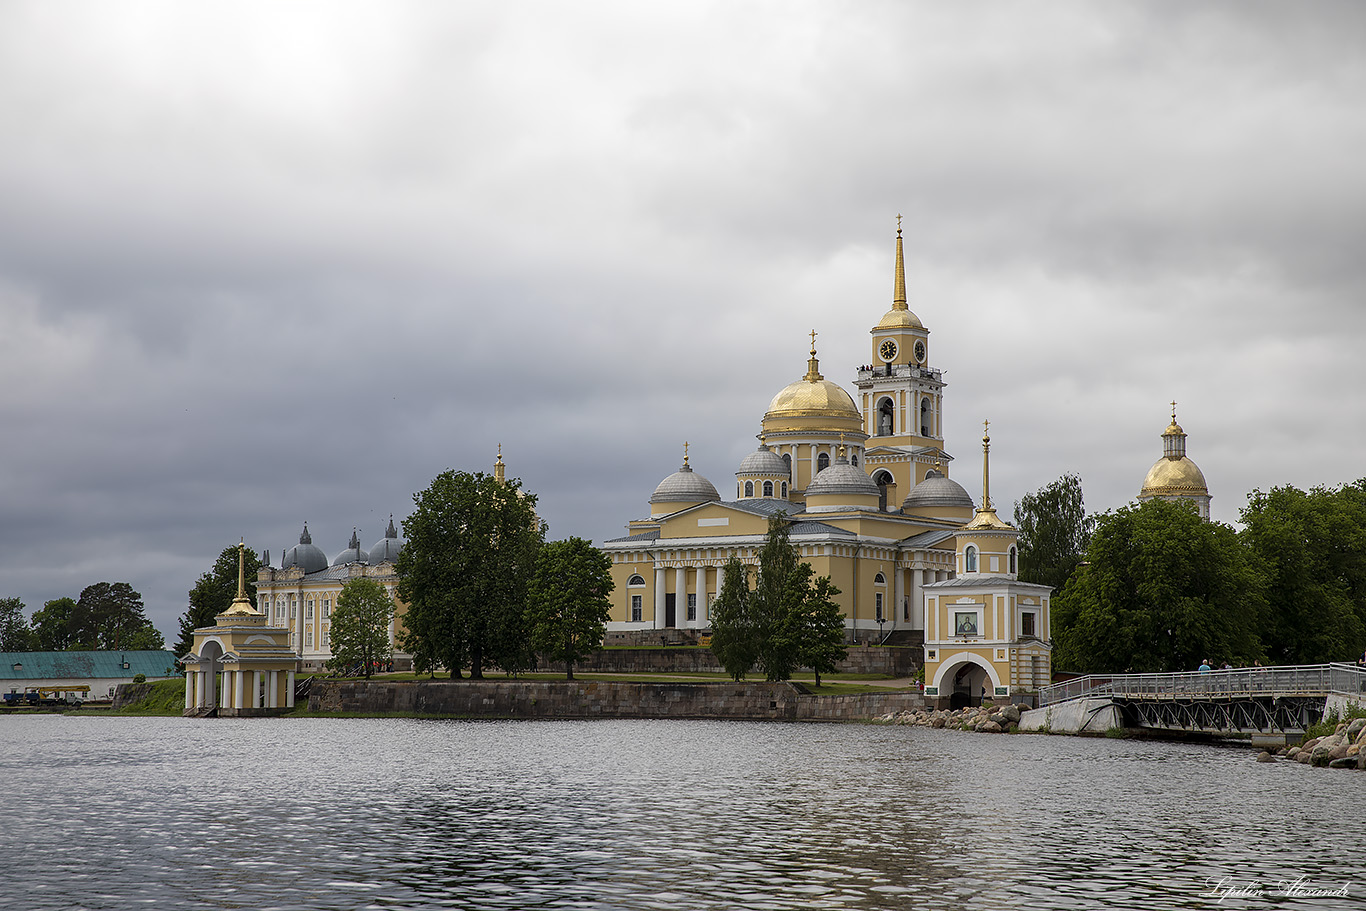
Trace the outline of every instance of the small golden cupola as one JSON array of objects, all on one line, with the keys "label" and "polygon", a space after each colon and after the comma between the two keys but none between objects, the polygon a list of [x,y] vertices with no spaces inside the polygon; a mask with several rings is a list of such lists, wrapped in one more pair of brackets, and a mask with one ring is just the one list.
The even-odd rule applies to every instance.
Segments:
[{"label": "small golden cupola", "polygon": [[1172,401],[1171,423],[1163,433],[1163,455],[1152,467],[1145,478],[1138,497],[1140,501],[1157,498],[1175,501],[1190,501],[1203,519],[1209,520],[1211,497],[1203,474],[1197,465],[1186,456],[1186,434],[1176,420],[1176,402]]},{"label": "small golden cupola", "polygon": [[997,516],[989,491],[989,455],[990,449],[989,422],[984,422],[983,451],[983,485],[982,502],[971,521],[960,530],[957,536],[958,573],[963,574],[980,574],[1016,577],[1018,570],[1018,531]]}]

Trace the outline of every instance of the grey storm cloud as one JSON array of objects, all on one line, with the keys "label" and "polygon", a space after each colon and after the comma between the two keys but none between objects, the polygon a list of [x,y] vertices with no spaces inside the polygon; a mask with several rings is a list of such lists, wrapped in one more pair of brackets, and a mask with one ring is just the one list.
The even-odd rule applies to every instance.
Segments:
[{"label": "grey storm cloud", "polygon": [[982,419],[992,420],[994,497],[1003,505],[1069,471],[1080,472],[1092,510],[1128,503],[1155,457],[1172,398],[1214,495],[1215,518],[1233,523],[1250,488],[1343,483],[1362,476],[1358,343],[1365,333],[1362,214],[1366,8],[1351,2],[1155,4],[511,3],[15,3],[0,8],[0,412],[8,445],[0,466],[0,596],[20,595],[32,609],[98,581],[129,581],[168,635],[197,576],[238,537],[278,558],[308,520],[316,544],[337,554],[357,525],[367,546],[442,469],[489,470],[500,442],[510,471],[537,494],[552,536],[615,537],[690,446],[692,464],[724,491],[773,394],[803,373],[813,327],[825,376],[845,383],[870,358],[867,331],[890,305],[895,214],[904,215],[911,306],[931,329],[931,360],[947,372],[946,429],[956,477],[977,493]]}]

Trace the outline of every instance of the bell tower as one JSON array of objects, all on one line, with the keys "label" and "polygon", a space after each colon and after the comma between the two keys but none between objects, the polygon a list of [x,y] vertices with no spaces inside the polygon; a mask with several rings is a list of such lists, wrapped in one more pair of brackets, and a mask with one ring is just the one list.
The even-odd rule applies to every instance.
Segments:
[{"label": "bell tower", "polygon": [[944,383],[941,370],[929,366],[929,331],[907,305],[901,218],[898,215],[892,307],[870,331],[872,357],[870,365],[860,368],[855,383],[861,394],[859,402],[868,439],[865,468],[883,487],[890,481],[904,497],[934,464],[936,457],[948,458],[943,452],[942,404]]}]

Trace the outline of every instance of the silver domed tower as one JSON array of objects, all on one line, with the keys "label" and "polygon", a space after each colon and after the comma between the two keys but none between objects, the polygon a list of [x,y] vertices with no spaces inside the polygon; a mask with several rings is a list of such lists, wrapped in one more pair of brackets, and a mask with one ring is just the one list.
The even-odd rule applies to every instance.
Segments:
[{"label": "silver domed tower", "polygon": [[402,548],[402,542],[398,539],[398,534],[391,515],[383,538],[374,544],[368,554],[370,564],[395,563]]},{"label": "silver domed tower", "polygon": [[930,469],[923,480],[915,486],[902,502],[902,514],[939,518],[953,519],[965,522],[971,517],[975,508],[974,500],[961,485],[945,476],[937,469]]},{"label": "silver domed tower", "polygon": [[683,463],[679,470],[662,480],[656,488],[649,501],[652,507],[652,516],[658,516],[677,511],[690,505],[721,500],[719,494],[709,480],[693,471],[689,464],[686,443]]},{"label": "silver domed tower", "polygon": [[756,451],[748,454],[742,461],[736,473],[737,483],[737,498],[746,499],[755,497],[784,499],[788,498],[788,487],[791,472],[788,463],[767,445],[762,442]]},{"label": "silver domed tower", "polygon": [[878,509],[882,493],[872,478],[861,469],[850,464],[845,447],[841,443],[835,463],[818,473],[806,489],[806,513],[815,513],[854,510]]},{"label": "silver domed tower", "polygon": [[281,568],[299,567],[306,573],[317,572],[328,568],[328,561],[326,555],[312,543],[312,540],[305,521],[298,545],[288,549],[282,559]]},{"label": "silver domed tower", "polygon": [[332,566],[339,566],[356,563],[366,563],[370,560],[368,554],[361,549],[357,530],[353,528],[353,533],[346,549],[337,556],[332,562]]}]

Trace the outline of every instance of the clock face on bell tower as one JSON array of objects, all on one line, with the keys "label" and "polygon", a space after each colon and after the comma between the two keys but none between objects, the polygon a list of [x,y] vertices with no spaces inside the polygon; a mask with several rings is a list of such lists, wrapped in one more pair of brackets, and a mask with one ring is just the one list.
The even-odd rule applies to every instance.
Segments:
[{"label": "clock face on bell tower", "polygon": [[895,359],[898,351],[897,343],[891,339],[884,339],[879,346],[879,355],[883,361],[890,362]]}]

